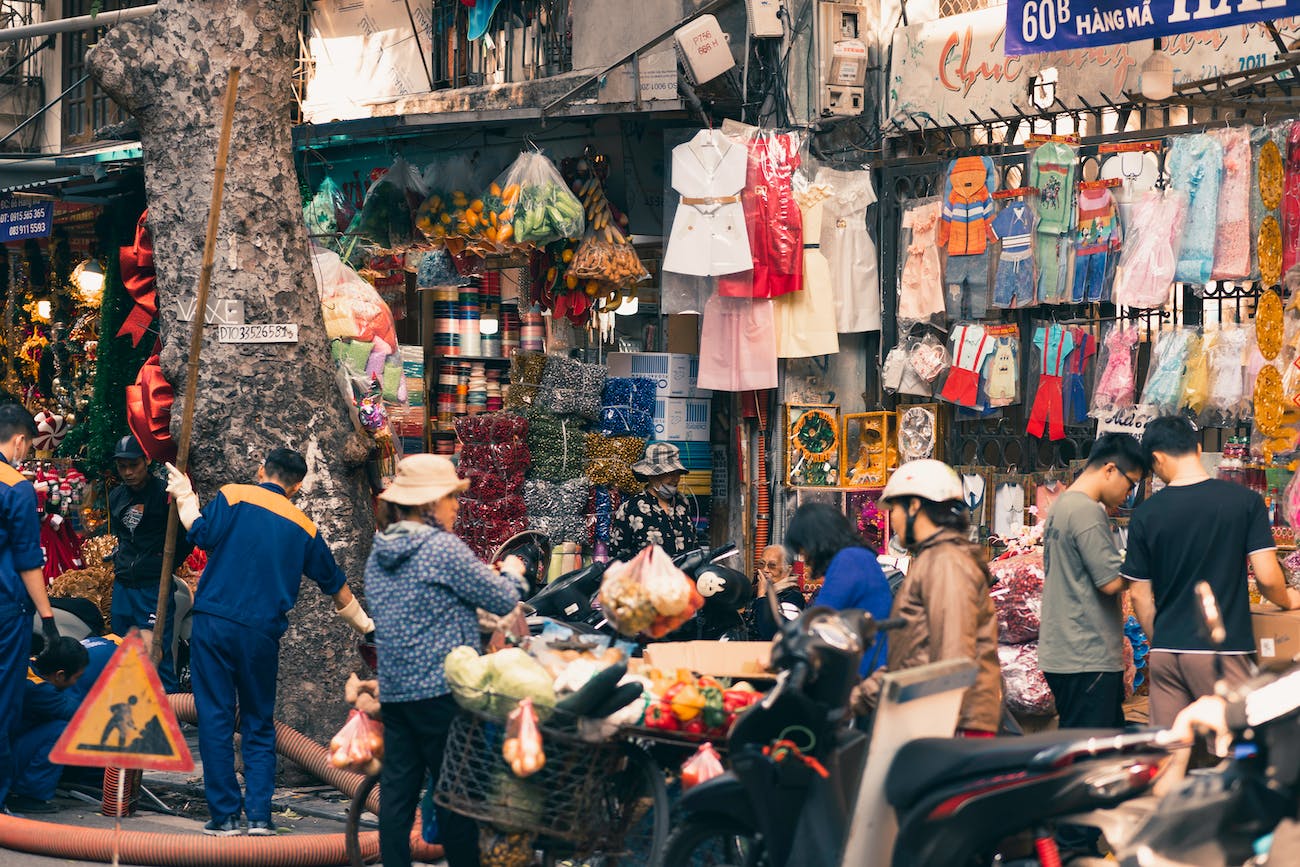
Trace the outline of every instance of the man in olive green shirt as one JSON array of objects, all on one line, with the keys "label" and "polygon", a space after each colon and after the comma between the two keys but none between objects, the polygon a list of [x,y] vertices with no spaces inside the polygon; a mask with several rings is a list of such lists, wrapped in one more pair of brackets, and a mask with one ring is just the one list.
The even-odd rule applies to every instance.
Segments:
[{"label": "man in olive green shirt", "polygon": [[1121,559],[1107,518],[1107,509],[1121,505],[1149,470],[1147,459],[1137,440],[1128,434],[1105,434],[1095,442],[1083,473],[1053,504],[1044,533],[1045,574],[1039,645],[1039,664],[1054,695],[1061,728],[1111,728],[1123,726],[1123,619],[1119,595],[1127,583],[1120,575]]}]

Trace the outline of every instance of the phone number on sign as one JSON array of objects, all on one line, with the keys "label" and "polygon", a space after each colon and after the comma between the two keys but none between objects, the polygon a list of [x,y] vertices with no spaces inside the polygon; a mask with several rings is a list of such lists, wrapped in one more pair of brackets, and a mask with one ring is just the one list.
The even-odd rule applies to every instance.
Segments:
[{"label": "phone number on sign", "polygon": [[298,343],[298,325],[291,323],[286,324],[266,324],[220,325],[218,329],[218,341],[224,343]]}]

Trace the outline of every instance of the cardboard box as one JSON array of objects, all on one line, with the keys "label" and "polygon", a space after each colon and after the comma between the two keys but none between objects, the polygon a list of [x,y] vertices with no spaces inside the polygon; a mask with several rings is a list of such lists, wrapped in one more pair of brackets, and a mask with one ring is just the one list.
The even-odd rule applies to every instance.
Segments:
[{"label": "cardboard box", "polygon": [[699,674],[742,679],[770,678],[775,676],[767,671],[770,661],[772,642],[687,641],[683,642],[661,642],[648,644],[644,650],[644,656],[650,667],[669,672],[683,667]]},{"label": "cardboard box", "polygon": [[707,443],[710,439],[710,432],[712,403],[710,399],[682,398],[670,398],[657,398],[655,405],[654,420],[654,440],[673,442],[698,442]]},{"label": "cardboard box", "polygon": [[1300,653],[1300,611],[1283,611],[1268,603],[1252,605],[1252,620],[1257,646],[1258,661],[1261,668],[1275,670],[1287,668]]},{"label": "cardboard box", "polygon": [[640,353],[611,353],[607,359],[609,375],[613,377],[635,377],[655,380],[658,384],[657,398],[702,398],[711,396],[711,391],[698,389],[696,385],[698,374],[698,356],[673,353]]}]

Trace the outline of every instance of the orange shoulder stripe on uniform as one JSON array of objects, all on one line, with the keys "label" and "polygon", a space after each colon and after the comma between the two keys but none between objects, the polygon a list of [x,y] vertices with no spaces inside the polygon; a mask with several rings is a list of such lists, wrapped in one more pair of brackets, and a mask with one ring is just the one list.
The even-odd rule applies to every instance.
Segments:
[{"label": "orange shoulder stripe on uniform", "polygon": [[300,510],[285,497],[267,489],[256,485],[231,484],[222,487],[221,492],[231,506],[243,502],[262,508],[296,524],[314,538],[317,533],[316,525]]},{"label": "orange shoulder stripe on uniform", "polygon": [[22,482],[27,480],[25,476],[6,462],[0,461],[0,484],[9,487],[13,487]]}]

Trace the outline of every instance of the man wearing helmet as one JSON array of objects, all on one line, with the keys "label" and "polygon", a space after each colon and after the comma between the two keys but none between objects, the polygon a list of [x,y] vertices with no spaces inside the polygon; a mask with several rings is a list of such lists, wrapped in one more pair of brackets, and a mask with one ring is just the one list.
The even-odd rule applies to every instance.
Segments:
[{"label": "man wearing helmet", "polygon": [[[111,611],[111,631],[124,637],[131,628],[154,629],[169,507],[165,484],[149,472],[149,459],[135,437],[128,435],[118,441],[114,454],[115,467],[122,483],[109,494],[110,529],[119,543],[113,555],[114,581]],[[179,688],[172,652],[174,601],[170,599],[164,619],[164,638],[158,671],[164,690],[175,693]],[[178,526],[175,565],[182,563],[192,550],[183,528]]]},{"label": "man wearing helmet", "polygon": [[997,652],[997,623],[990,591],[992,579],[979,549],[970,543],[961,481],[954,469],[936,460],[916,460],[903,465],[893,474],[880,499],[889,506],[890,527],[913,558],[894,600],[892,615],[906,622],[900,630],[889,633],[888,664],[857,687],[851,700],[856,713],[866,713],[876,706],[882,672],[903,670],[946,659],[971,658],[978,666],[977,680],[964,697],[958,721],[958,734],[969,736],[993,736],[999,728],[1002,705],[1001,676]]}]

